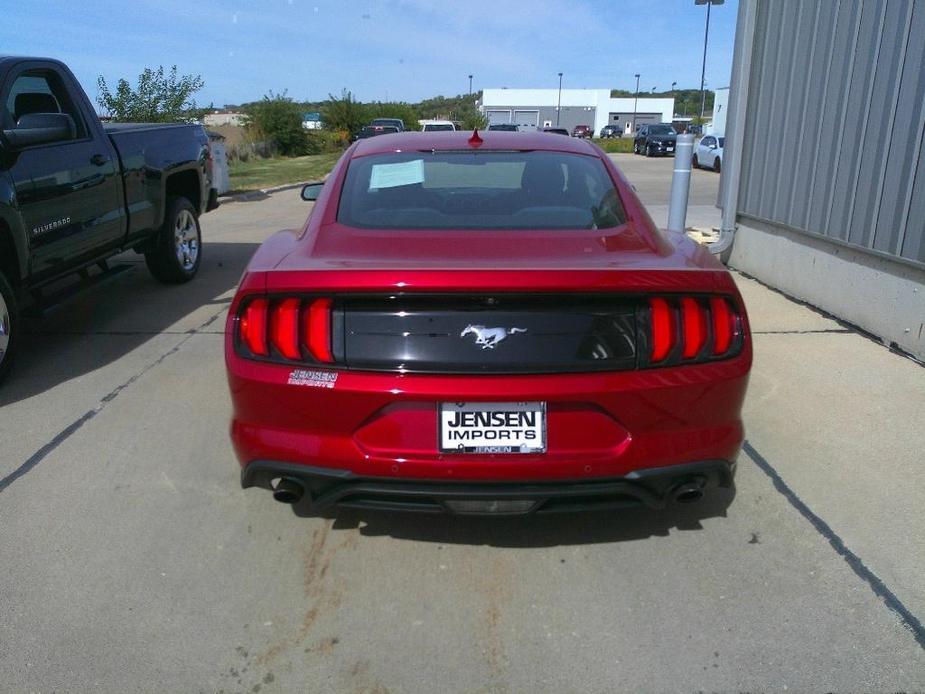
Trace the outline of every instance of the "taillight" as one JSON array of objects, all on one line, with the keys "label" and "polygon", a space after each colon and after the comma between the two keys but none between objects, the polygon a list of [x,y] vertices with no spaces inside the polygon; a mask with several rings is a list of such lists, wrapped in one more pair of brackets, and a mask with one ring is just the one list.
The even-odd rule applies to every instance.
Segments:
[{"label": "taillight", "polygon": [[714,339],[713,354],[717,355],[725,353],[729,348],[734,336],[735,330],[735,316],[729,307],[728,303],[725,299],[717,297],[712,297],[710,302],[712,321],[712,327]]},{"label": "taillight", "polygon": [[672,312],[666,300],[661,298],[654,298],[650,300],[652,332],[651,362],[660,362],[667,357],[674,343],[674,323]]},{"label": "taillight", "polygon": [[268,303],[266,299],[259,298],[251,301],[241,314],[239,321],[241,340],[253,354],[266,357],[269,353],[267,343],[267,309]]},{"label": "taillight", "polygon": [[299,318],[300,300],[296,298],[287,298],[277,303],[270,314],[270,336],[273,345],[285,358],[295,360],[302,356],[299,345]]},{"label": "taillight", "polygon": [[689,359],[696,357],[700,352],[706,340],[707,334],[705,313],[697,300],[689,297],[685,297],[680,300],[683,329],[683,341],[682,358]]},{"label": "taillight", "polygon": [[328,298],[306,298],[294,297],[264,298],[251,299],[243,307],[238,316],[238,351],[247,356],[280,358],[284,360],[329,363],[334,363],[332,348],[332,300]]},{"label": "taillight", "polygon": [[329,363],[334,361],[331,346],[331,299],[316,299],[309,305],[308,314],[306,343],[312,355],[317,361]]},{"label": "taillight", "polygon": [[735,355],[740,349],[742,342],[741,320],[730,300],[722,297],[701,298],[685,296],[681,297],[654,297],[649,299],[648,322],[648,352],[643,358],[643,366],[648,361],[648,365],[655,366],[701,362]]}]

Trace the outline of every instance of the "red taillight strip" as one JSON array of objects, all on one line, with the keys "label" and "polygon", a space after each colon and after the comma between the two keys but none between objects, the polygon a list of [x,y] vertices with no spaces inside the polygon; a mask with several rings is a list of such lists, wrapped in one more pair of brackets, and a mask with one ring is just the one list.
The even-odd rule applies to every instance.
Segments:
[{"label": "red taillight strip", "polygon": [[680,300],[683,326],[683,341],[682,358],[689,359],[696,357],[703,347],[707,337],[706,320],[703,309],[698,301],[690,297],[685,297]]},{"label": "red taillight strip", "polygon": [[731,345],[735,332],[735,316],[730,309],[727,301],[723,298],[717,297],[710,298],[713,334],[714,336],[713,355],[721,355],[728,351]]},{"label": "red taillight strip", "polygon": [[298,327],[299,317],[299,312],[301,301],[297,298],[286,298],[273,306],[270,312],[270,339],[273,346],[287,359],[298,360],[301,356],[298,339],[299,331]]},{"label": "red taillight strip", "polygon": [[331,347],[332,340],[331,317],[332,300],[327,298],[313,300],[306,312],[308,319],[305,323],[306,343],[311,354],[317,361],[331,364],[334,360]]},{"label": "red taillight strip", "polygon": [[239,323],[241,340],[253,354],[266,357],[269,353],[267,342],[267,314],[268,300],[259,298],[251,301],[241,314]]},{"label": "red taillight strip", "polygon": [[652,327],[651,362],[658,362],[664,360],[670,352],[674,342],[674,335],[672,311],[665,299],[661,298],[651,298],[650,307]]},{"label": "red taillight strip", "polygon": [[688,363],[698,363],[720,358],[733,356],[739,352],[742,342],[740,319],[735,303],[728,297],[667,296],[650,298],[648,316],[648,362],[644,357],[641,363],[656,366],[682,365]]}]

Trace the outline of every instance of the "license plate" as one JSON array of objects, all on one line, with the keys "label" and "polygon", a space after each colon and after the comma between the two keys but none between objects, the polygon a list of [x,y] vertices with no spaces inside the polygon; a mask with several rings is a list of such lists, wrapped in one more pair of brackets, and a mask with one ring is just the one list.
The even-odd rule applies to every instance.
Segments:
[{"label": "license plate", "polygon": [[542,453],[546,451],[546,407],[544,402],[480,403],[440,403],[439,415],[440,452],[451,453],[502,454]]}]

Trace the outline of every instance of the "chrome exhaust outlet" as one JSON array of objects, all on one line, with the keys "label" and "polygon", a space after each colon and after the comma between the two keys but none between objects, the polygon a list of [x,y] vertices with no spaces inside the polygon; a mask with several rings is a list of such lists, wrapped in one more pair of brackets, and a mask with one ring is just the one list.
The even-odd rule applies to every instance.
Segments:
[{"label": "chrome exhaust outlet", "polygon": [[687,482],[679,485],[672,491],[672,497],[675,502],[685,504],[697,502],[703,498],[704,492],[702,485],[695,482]]},{"label": "chrome exhaust outlet", "polygon": [[280,503],[293,504],[299,502],[304,495],[305,490],[301,483],[296,480],[289,478],[281,478],[273,490],[273,498]]}]

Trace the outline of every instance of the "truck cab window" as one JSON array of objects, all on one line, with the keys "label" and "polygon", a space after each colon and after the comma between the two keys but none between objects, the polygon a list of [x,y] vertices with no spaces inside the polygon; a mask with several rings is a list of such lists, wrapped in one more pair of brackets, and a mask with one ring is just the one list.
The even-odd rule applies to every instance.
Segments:
[{"label": "truck cab window", "polygon": [[23,115],[35,113],[64,113],[70,115],[76,126],[76,140],[86,137],[87,130],[79,111],[58,76],[49,71],[26,71],[16,78],[6,99],[5,105],[7,114],[4,120],[16,124]]}]

